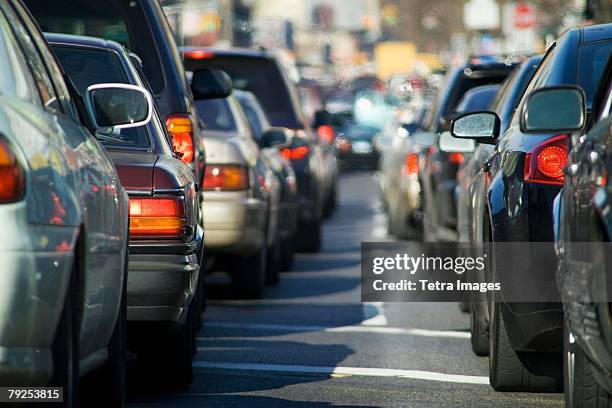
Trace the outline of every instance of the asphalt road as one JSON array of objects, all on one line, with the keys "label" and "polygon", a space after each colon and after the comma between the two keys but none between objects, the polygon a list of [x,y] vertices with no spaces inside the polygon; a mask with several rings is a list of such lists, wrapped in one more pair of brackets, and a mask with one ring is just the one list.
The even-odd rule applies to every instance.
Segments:
[{"label": "asphalt road", "polygon": [[[375,177],[371,174],[355,174],[342,176],[340,208],[324,227],[323,250],[318,254],[298,255],[293,272],[284,273],[280,284],[268,290],[264,299],[257,301],[211,300],[206,311],[204,326],[198,338],[198,353],[194,362],[196,377],[190,389],[182,393],[163,393],[146,389],[129,392],[130,407],[478,407],[563,407],[563,395],[556,394],[495,393],[488,384],[488,359],[475,356],[470,350],[468,317],[460,312],[456,304],[360,304],[360,241],[386,241],[386,219],[380,208]],[[211,286],[211,295],[224,296],[224,286]]]}]

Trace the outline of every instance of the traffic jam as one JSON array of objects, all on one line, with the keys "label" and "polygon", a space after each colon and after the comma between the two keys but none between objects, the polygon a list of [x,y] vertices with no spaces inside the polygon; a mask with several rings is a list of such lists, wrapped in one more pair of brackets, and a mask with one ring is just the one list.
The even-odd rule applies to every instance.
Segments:
[{"label": "traffic jam", "polygon": [[[0,2],[0,389],[0,406],[129,407],[612,407],[612,179],[612,4],[606,1],[378,0],[6,0]],[[428,267],[442,259],[439,253],[447,253],[449,284]],[[425,268],[436,284],[421,279]]]}]

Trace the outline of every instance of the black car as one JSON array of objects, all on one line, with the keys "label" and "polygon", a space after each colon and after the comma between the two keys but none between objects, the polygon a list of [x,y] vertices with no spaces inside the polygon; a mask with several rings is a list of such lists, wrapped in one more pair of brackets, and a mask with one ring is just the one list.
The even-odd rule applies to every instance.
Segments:
[{"label": "black car", "polygon": [[[420,170],[424,204],[423,235],[425,241],[432,242],[443,240],[456,240],[457,217],[455,195],[457,169],[466,160],[465,153],[442,151],[436,143],[422,151],[424,165]],[[501,84],[514,69],[517,64],[500,62],[488,63],[482,62],[463,66],[455,69],[448,74],[443,89],[437,97],[434,110],[430,112],[425,125],[426,131],[437,136],[444,132],[449,130],[452,119],[459,115],[458,107],[466,93],[473,88],[488,85]]]},{"label": "black car", "polygon": [[377,169],[380,156],[379,152],[375,147],[374,141],[376,137],[380,133],[380,129],[375,127],[362,124],[351,123],[338,130],[334,143],[337,150],[337,157],[343,169],[358,169],[363,168],[372,170]]},{"label": "black car", "polygon": [[119,42],[138,55],[143,61],[142,67],[156,99],[164,122],[172,138],[173,147],[183,161],[192,167],[200,184],[204,175],[205,153],[203,142],[199,137],[199,123],[192,102],[192,94],[186,79],[181,57],[165,15],[158,0],[141,0],[137,1],[125,0],[55,0],[51,2],[46,0],[26,0],[25,2],[40,25],[43,31],[105,38]]},{"label": "black car", "polygon": [[[570,139],[570,149],[563,188],[559,198],[555,203],[555,227],[559,265],[557,277],[565,311],[564,350],[564,370],[566,406],[570,408],[589,406],[590,401],[600,401],[603,406],[612,406],[612,351],[607,334],[612,332],[609,307],[611,288],[609,276],[612,266],[611,249],[612,227],[612,137],[612,60],[611,58],[594,102],[591,116],[592,127],[586,134],[576,133]],[[578,285],[579,281],[587,281],[588,285]]]},{"label": "black car", "polygon": [[289,128],[293,133],[290,147],[284,150],[284,154],[291,162],[297,177],[299,212],[298,243],[299,249],[310,252],[319,250],[321,241],[321,226],[325,204],[328,198],[333,196],[336,184],[336,175],[332,165],[336,160],[328,155],[302,114],[299,99],[295,86],[278,60],[266,51],[232,49],[227,50],[192,48],[183,49],[186,68],[191,71],[202,68],[213,68],[220,69],[228,73],[232,79],[235,88],[252,92],[264,108],[272,126]]},{"label": "black car", "polygon": [[[553,202],[564,182],[564,170],[568,149],[568,130],[561,132],[538,124],[543,116],[531,112],[538,106],[549,104],[555,108],[554,117],[575,118],[579,113],[550,96],[545,88],[554,87],[560,92],[568,86],[580,86],[584,89],[586,109],[590,111],[598,83],[612,49],[612,24],[568,30],[551,45],[525,92],[508,127],[486,167],[486,172],[491,181],[487,190],[482,230],[484,244],[496,244],[491,263],[489,280],[499,280],[501,291],[492,293],[490,300],[490,382],[495,390],[554,391],[562,388],[561,364],[563,312],[558,293],[552,290],[531,302],[512,302],[513,294],[508,294],[504,288],[510,288],[517,284],[526,289],[535,288],[543,281],[554,281],[556,262],[553,246]],[[495,113],[477,113],[455,119],[452,135],[462,137],[457,129],[483,119],[489,115],[488,124],[479,129],[480,141],[499,137],[499,119]],[[538,256],[527,257],[507,251],[502,258],[497,249],[500,243],[526,243],[538,249]],[[503,268],[517,272],[511,276],[498,274]]]}]

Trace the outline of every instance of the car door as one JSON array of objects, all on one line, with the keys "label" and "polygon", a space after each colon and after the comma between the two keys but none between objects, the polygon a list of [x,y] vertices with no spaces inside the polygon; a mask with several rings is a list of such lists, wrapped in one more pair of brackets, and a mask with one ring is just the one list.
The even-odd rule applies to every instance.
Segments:
[{"label": "car door", "polygon": [[[19,2],[14,2],[14,9],[7,8],[10,22],[27,60],[45,107],[45,117],[55,131],[49,134],[52,143],[63,151],[58,159],[69,164],[74,175],[82,212],[82,226],[85,257],[79,276],[83,290],[83,303],[81,334],[81,358],[106,345],[112,329],[104,330],[105,326],[114,326],[121,288],[125,242],[125,199],[111,162],[107,154],[87,129],[82,125],[59,68],[39,30],[32,21],[28,13]],[[108,332],[108,336],[99,336],[99,329]],[[58,213],[67,211],[57,208]]]}]

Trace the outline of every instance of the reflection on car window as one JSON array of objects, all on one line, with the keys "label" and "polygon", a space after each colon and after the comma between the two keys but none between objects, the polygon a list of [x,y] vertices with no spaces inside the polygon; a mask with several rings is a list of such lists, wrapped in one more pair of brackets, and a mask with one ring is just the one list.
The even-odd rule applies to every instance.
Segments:
[{"label": "reflection on car window", "polygon": [[[85,95],[88,87],[95,84],[104,83],[129,83],[122,64],[118,56],[112,52],[88,48],[53,45],[53,49],[64,70],[72,80],[81,95]],[[112,141],[112,145],[123,144],[133,147],[145,148],[151,146],[146,126],[137,128],[121,129]],[[111,144],[111,140],[100,140],[107,145]]]},{"label": "reflection on car window", "polygon": [[23,100],[34,103],[38,100],[34,96],[36,91],[31,86],[31,79],[27,73],[28,69],[12,34],[2,14],[0,12],[0,93],[5,93],[13,95]]},{"label": "reflection on car window", "polygon": [[578,71],[578,83],[585,91],[587,98],[587,107],[591,108],[594,96],[598,88],[599,82],[609,57],[612,53],[612,41],[608,41],[603,43],[595,43],[586,45],[580,48],[580,53]]},{"label": "reflection on car window", "polygon": [[226,99],[211,99],[209,100],[200,100],[195,102],[197,107],[198,114],[200,118],[204,123],[207,129],[221,131],[236,131],[237,127],[231,110]]}]

